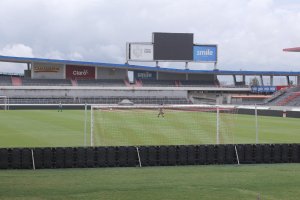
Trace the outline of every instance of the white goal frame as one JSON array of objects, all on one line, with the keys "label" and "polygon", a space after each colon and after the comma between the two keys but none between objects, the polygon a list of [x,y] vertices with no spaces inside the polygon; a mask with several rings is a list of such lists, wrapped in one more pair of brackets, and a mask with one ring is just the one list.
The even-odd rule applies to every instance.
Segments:
[{"label": "white goal frame", "polygon": [[231,105],[209,105],[201,104],[179,105],[181,104],[175,105],[141,105],[143,104],[137,105],[128,105],[108,104],[102,104],[98,105],[91,105],[91,109],[90,114],[91,114],[90,119],[90,146],[94,147],[94,113],[94,109],[160,109],[160,108],[164,109],[193,108],[208,108],[206,109],[215,108],[216,110],[216,144],[220,144],[220,109],[237,109],[237,106]]},{"label": "white goal frame", "polygon": [[0,99],[3,99],[4,101],[3,105],[1,102],[0,105],[1,107],[2,105],[4,109],[2,110],[9,110],[9,98],[6,96],[0,96]]}]

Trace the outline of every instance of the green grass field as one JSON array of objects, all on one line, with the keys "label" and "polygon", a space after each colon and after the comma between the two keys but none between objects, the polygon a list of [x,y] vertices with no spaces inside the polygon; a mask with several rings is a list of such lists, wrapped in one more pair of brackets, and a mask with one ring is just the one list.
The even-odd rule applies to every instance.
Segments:
[{"label": "green grass field", "polygon": [[34,199],[81,199],[128,200],[136,199],[151,200],[184,200],[191,199],[230,200],[234,199],[245,200],[255,200],[260,193],[260,200],[283,200],[281,199],[295,200],[299,199],[300,193],[299,187],[300,183],[300,164],[275,164],[273,165],[248,165],[234,166],[230,165],[216,166],[163,167],[129,168],[76,169],[54,170],[39,170],[35,171],[25,170],[11,170],[0,171],[0,199],[8,200],[15,199],[31,200]]},{"label": "green grass field", "polygon": [[[166,112],[164,118],[157,118],[157,111],[145,112],[109,112],[95,113],[94,137],[95,145],[147,145],[180,144],[207,144],[216,142],[216,123],[215,114],[207,113],[200,114],[196,112]],[[64,146],[84,146],[84,111],[80,110],[66,110],[62,112],[58,112],[55,110],[10,110],[8,111],[0,111],[0,147],[41,147]],[[300,143],[299,124],[299,119],[293,118],[267,117],[259,116],[259,143]],[[230,115],[228,114],[221,117],[221,128],[220,137],[222,143],[255,143],[255,121],[254,116],[244,115]],[[88,129],[87,140],[89,144],[90,138],[90,119],[89,117],[87,131]]]},{"label": "green grass field", "polygon": [[[289,199],[290,200],[299,199],[300,193],[299,187],[300,183],[300,164],[273,164],[271,165],[243,165],[164,167],[123,168],[81,169],[29,170],[0,170],[0,199],[8,200],[15,199],[106,199],[110,200],[119,199],[125,200],[138,199],[179,199],[241,199],[248,200],[257,199],[260,193],[260,199],[269,200]],[[166,112],[165,118],[157,118],[157,112],[141,112],[137,113],[119,112],[107,112],[99,114],[95,113],[95,145],[134,145],[139,144],[143,145],[174,144],[194,144],[215,143],[216,132],[215,121],[215,116],[208,113],[200,114],[193,112]],[[36,147],[69,146],[84,146],[84,111],[76,110],[66,110],[61,113],[54,110],[12,110],[8,111],[0,111],[0,147]],[[271,117],[259,117],[259,142],[264,143],[300,143],[299,124],[299,119]],[[224,115],[221,121],[221,126],[225,131],[221,132],[222,143],[255,143],[255,120],[253,116],[243,115]],[[89,133],[86,140],[90,140]]]}]

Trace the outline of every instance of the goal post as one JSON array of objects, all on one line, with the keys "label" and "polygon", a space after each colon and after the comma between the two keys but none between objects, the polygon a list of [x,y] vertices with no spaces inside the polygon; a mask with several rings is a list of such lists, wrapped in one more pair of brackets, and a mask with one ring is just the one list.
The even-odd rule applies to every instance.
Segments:
[{"label": "goal post", "polygon": [[9,108],[9,98],[6,96],[0,96],[0,110],[8,110]]},{"label": "goal post", "polygon": [[209,144],[234,144],[234,137],[233,129],[235,121],[236,107],[231,105],[128,105],[91,105],[91,119],[90,146],[131,146],[154,145],[186,145]]}]

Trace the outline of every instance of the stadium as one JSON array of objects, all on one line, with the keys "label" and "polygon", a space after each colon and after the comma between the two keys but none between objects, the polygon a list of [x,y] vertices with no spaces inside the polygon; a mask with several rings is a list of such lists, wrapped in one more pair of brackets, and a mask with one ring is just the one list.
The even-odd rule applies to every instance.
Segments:
[{"label": "stadium", "polygon": [[[256,198],[271,199],[275,196],[285,199],[289,190],[296,192],[299,165],[300,159],[300,137],[299,133],[300,103],[300,72],[280,71],[234,71],[217,69],[218,56],[217,45],[208,45],[194,44],[193,34],[173,33],[153,33],[153,43],[127,43],[127,58],[125,64],[23,57],[0,56],[0,62],[19,64],[26,67],[23,74],[0,73],[0,169],[7,170],[6,182],[16,174],[23,173],[30,178],[31,170],[40,171],[41,175],[48,177],[51,183],[59,185],[56,198],[61,195],[67,198],[83,199],[98,198],[100,194],[105,199],[130,199],[134,198],[153,199],[180,199],[198,197],[197,189],[203,193],[202,197],[212,199],[251,199]],[[35,197],[42,198],[42,194],[53,195],[46,187],[36,191],[37,181],[34,177],[28,181],[33,188],[27,188],[33,193],[26,196],[20,187],[24,182],[20,182],[17,190],[28,199]],[[189,62],[215,63],[215,70],[201,70],[189,69]],[[185,69],[159,67],[159,63],[165,61],[178,61],[186,63]],[[273,191],[279,178],[285,183],[287,192],[278,194]],[[155,185],[160,178],[164,181],[161,186],[170,188],[172,195]],[[156,66],[129,64],[142,61],[156,61]],[[57,182],[59,175],[73,177],[72,181],[65,180],[61,183]],[[220,80],[225,77],[232,80],[232,84],[225,84]],[[82,188],[77,188],[83,178],[88,183]],[[209,189],[204,185],[215,185],[222,190]],[[284,78],[285,84],[276,84],[277,78]],[[259,173],[256,177],[262,181],[253,180],[251,173]],[[99,183],[99,179],[108,180],[109,184]],[[226,177],[222,175],[231,171],[236,172]],[[296,194],[289,195],[290,199],[298,199]],[[234,181],[228,187],[224,186],[229,181]],[[198,186],[198,179],[203,180],[202,185]],[[197,173],[199,165],[203,174]],[[209,195],[217,190],[215,197]],[[142,190],[139,195],[133,190]],[[160,196],[155,196],[155,192],[160,192]],[[80,191],[76,195],[76,188]],[[69,189],[68,184],[74,189]]]}]

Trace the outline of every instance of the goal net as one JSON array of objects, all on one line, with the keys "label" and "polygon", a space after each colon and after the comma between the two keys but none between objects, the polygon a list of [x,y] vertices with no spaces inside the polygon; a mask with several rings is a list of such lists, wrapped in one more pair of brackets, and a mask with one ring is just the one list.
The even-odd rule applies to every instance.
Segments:
[{"label": "goal net", "polygon": [[148,105],[135,105],[131,106],[109,105],[91,105],[91,146],[123,146],[156,145],[185,145],[208,144],[234,144],[234,131],[236,107],[232,106],[195,105],[162,105],[158,106]]},{"label": "goal net", "polygon": [[0,110],[8,110],[9,107],[7,106],[9,105],[8,98],[7,96],[0,96]]}]

